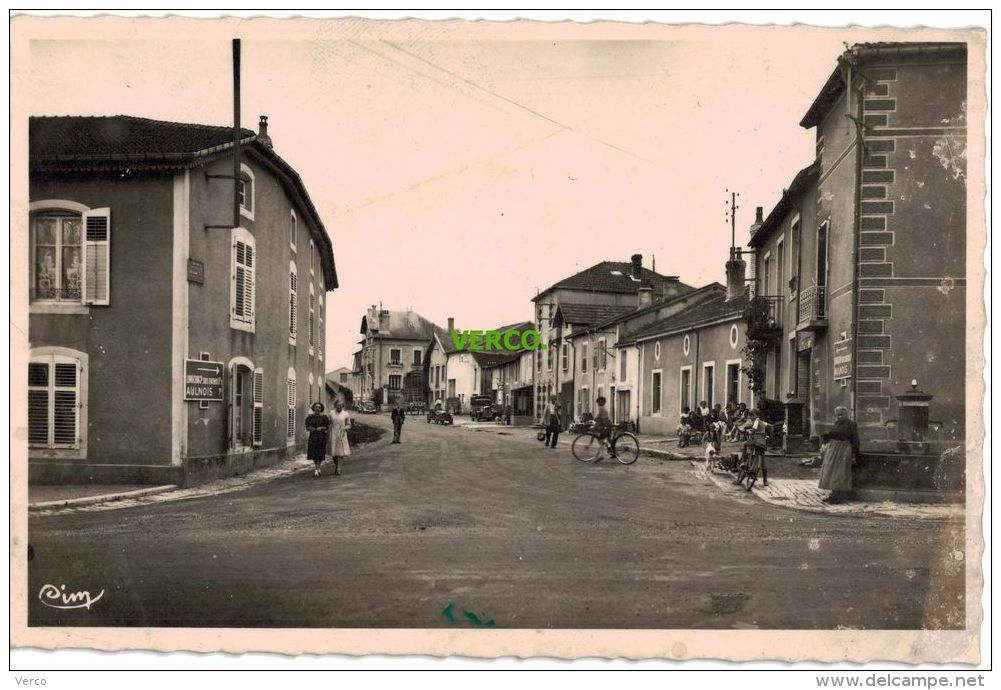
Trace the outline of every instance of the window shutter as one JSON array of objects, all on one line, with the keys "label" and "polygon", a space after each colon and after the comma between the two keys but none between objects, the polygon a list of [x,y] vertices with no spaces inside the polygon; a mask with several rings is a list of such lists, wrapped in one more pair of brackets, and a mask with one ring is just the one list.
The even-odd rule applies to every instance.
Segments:
[{"label": "window shutter", "polygon": [[288,379],[287,384],[287,406],[288,410],[287,419],[287,436],[292,439],[295,435],[295,415],[296,393],[296,383],[294,379]]},{"label": "window shutter", "polygon": [[245,282],[244,287],[244,291],[246,303],[244,316],[249,321],[253,321],[255,314],[255,290],[254,292],[255,280],[254,247],[248,244],[245,249],[246,255],[244,277]]},{"label": "window shutter", "polygon": [[263,371],[258,369],[253,372],[253,446],[261,446],[263,443]]},{"label": "window shutter", "polygon": [[83,300],[84,304],[103,305],[110,305],[110,208],[100,208],[83,213],[84,228],[83,289]]},{"label": "window shutter", "polygon": [[49,442],[49,404],[50,396],[49,385],[51,364],[47,361],[34,361],[29,364],[28,418],[29,436],[29,446],[47,446]]},{"label": "window shutter", "polygon": [[289,327],[290,337],[295,339],[297,334],[297,276],[294,270],[290,272],[289,282],[290,286],[289,305]]}]

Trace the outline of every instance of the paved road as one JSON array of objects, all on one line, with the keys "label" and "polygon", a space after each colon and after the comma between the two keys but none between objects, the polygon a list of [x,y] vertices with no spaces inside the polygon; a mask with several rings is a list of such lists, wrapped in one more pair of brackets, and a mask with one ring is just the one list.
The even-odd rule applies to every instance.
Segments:
[{"label": "paved road", "polygon": [[[379,442],[352,457],[341,478],[300,475],[231,494],[146,507],[30,518],[29,619],[32,625],[352,627],[705,628],[962,628],[965,602],[962,523],[810,514],[724,494],[682,462],[661,462],[644,458],[629,468],[605,462],[593,467],[574,462],[567,446],[553,451],[523,434],[435,426],[409,418],[401,446]],[[105,594],[88,609],[58,610],[42,606],[35,595],[46,584]],[[364,419],[389,427],[385,416]]]}]

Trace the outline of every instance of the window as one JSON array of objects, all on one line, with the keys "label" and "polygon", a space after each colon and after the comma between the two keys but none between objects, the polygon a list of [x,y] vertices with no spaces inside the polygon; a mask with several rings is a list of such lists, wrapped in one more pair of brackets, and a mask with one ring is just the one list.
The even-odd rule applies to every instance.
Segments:
[{"label": "window", "polygon": [[294,442],[296,426],[296,379],[295,370],[290,367],[288,371],[287,380],[287,431],[286,435],[288,440]]},{"label": "window", "polygon": [[103,305],[110,305],[110,208],[79,211],[85,207],[71,202],[34,202],[31,207],[44,208],[50,204],[72,207],[73,211],[45,210],[34,215],[31,219],[30,265],[31,269],[30,297],[32,301]]},{"label": "window", "polygon": [[397,374],[395,375],[389,375],[389,382],[388,386],[390,390],[400,390],[402,386],[402,376]]},{"label": "window", "polygon": [[447,397],[452,398],[456,397],[456,379],[448,379],[447,384]]},{"label": "window", "polygon": [[680,412],[683,408],[692,406],[691,372],[691,367],[687,366],[680,369],[679,409],[679,417]]},{"label": "window", "polygon": [[794,298],[796,295],[800,279],[798,273],[800,268],[796,263],[796,258],[797,252],[802,252],[802,243],[801,222],[798,216],[792,225],[792,245],[790,249],[790,273],[792,274],[789,285],[789,290],[790,300]]},{"label": "window", "polygon": [[626,350],[622,349],[619,349],[620,365],[620,381],[623,382],[627,381],[627,361]]},{"label": "window", "polygon": [[290,210],[289,227],[289,241],[290,247],[293,252],[296,252],[297,248],[297,218],[294,210]]},{"label": "window", "polygon": [[651,411],[653,415],[660,415],[662,411],[662,373],[659,369],[652,372],[651,391]]},{"label": "window", "polygon": [[231,327],[254,332],[255,283],[255,243],[254,238],[249,232],[242,228],[235,228],[232,232],[233,239],[232,246],[232,279],[231,314]]},{"label": "window", "polygon": [[241,176],[238,182],[238,192],[241,215],[251,220],[254,220],[255,210],[255,197],[256,187],[254,174],[250,167],[245,164],[241,164]]},{"label": "window", "polygon": [[296,267],[294,262],[290,262],[289,271],[289,319],[288,323],[289,333],[289,342],[294,345],[296,341],[297,329],[297,274]]},{"label": "window", "polygon": [[777,243],[776,270],[776,295],[781,295],[788,289],[785,281],[785,268],[784,253],[785,245],[783,239]]},{"label": "window", "polygon": [[412,355],[412,366],[422,366],[422,358],[423,354],[422,350],[418,348],[414,348]]},{"label": "window", "polygon": [[588,342],[582,342],[581,347],[581,372],[586,374],[588,365]]},{"label": "window", "polygon": [[390,365],[402,365],[402,349],[394,348],[390,350]]},{"label": "window", "polygon": [[553,343],[550,343],[547,352],[547,371],[552,371],[554,362],[554,348]]},{"label": "window", "polygon": [[316,338],[317,346],[317,358],[322,367],[325,340],[324,317],[324,309],[323,296],[322,293],[316,297],[318,302],[317,319],[317,334]]},{"label": "window", "polygon": [[565,343],[561,345],[561,367],[564,372],[568,371],[569,361],[569,345]]},{"label": "window", "polygon": [[828,269],[827,261],[829,221],[825,221],[818,227],[817,242],[816,284],[821,287],[826,286]]},{"label": "window", "polygon": [[346,373],[340,373],[339,376],[339,382],[342,383],[347,383],[348,381],[348,374]]},{"label": "window", "polygon": [[766,253],[763,258],[762,281],[762,295],[771,295],[770,289],[771,283],[771,258],[770,253]]},{"label": "window", "polygon": [[599,371],[605,371],[607,364],[607,356],[606,343],[605,339],[599,339],[598,344],[598,352],[596,353],[599,357]]},{"label": "window", "polygon": [[588,387],[582,387],[580,390],[580,394],[578,400],[578,410],[579,414],[583,414],[590,413],[590,392]]},{"label": "window", "polygon": [[309,354],[313,356],[316,339],[315,336],[315,297],[313,285],[314,284],[310,283],[310,291],[308,303],[308,336]]},{"label": "window", "polygon": [[43,449],[83,449],[84,444],[82,436],[86,431],[86,425],[80,423],[85,409],[86,354],[62,348],[41,348],[32,351],[28,368],[28,444],[30,448]]},{"label": "window", "polygon": [[309,247],[310,261],[310,274],[311,276],[315,274],[315,257],[314,244],[311,238]]},{"label": "window", "polygon": [[703,396],[706,401],[709,408],[713,407],[715,403],[714,397],[715,383],[715,363],[703,363]]},{"label": "window", "polygon": [[726,404],[732,403],[736,406],[740,401],[740,360],[728,361],[726,365]]}]

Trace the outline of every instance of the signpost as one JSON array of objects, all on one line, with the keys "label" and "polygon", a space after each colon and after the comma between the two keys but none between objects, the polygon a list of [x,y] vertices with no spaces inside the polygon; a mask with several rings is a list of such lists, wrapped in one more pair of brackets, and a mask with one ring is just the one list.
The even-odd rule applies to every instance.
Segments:
[{"label": "signpost", "polygon": [[852,338],[845,338],[833,343],[833,380],[840,380],[852,378]]},{"label": "signpost", "polygon": [[191,401],[222,401],[224,397],[224,390],[223,378],[224,364],[219,362],[185,359],[185,374],[184,399]]}]

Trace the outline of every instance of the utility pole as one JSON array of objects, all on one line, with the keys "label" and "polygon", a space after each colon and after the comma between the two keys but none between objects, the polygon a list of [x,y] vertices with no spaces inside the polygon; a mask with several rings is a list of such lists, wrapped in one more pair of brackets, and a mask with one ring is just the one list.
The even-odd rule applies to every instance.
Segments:
[{"label": "utility pole", "polygon": [[736,212],[739,208],[736,202],[736,198],[740,194],[735,192],[731,192],[727,188],[726,192],[730,192],[731,196],[727,214],[727,218],[731,225],[731,241],[730,250],[731,260],[736,260],[735,225],[735,220]]}]

